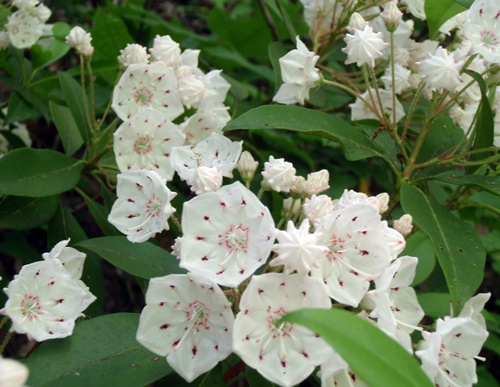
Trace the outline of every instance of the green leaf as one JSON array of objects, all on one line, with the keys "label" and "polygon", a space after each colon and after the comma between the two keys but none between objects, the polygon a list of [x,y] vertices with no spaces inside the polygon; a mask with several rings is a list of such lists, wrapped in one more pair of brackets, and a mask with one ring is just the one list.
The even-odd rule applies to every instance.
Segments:
[{"label": "green leaf", "polygon": [[[53,32],[54,36],[42,39],[30,48],[30,53],[33,66],[34,69],[38,69],[49,66],[61,58],[68,53],[71,47],[65,42],[65,37],[70,31],[70,26],[66,23],[58,22],[53,27]],[[66,35],[62,36],[65,33],[66,31]]]},{"label": "green leaf", "polygon": [[400,254],[403,256],[407,255],[417,257],[418,259],[418,264],[416,268],[416,274],[411,286],[415,287],[425,281],[432,273],[435,267],[436,259],[432,243],[427,235],[421,231],[416,232],[406,239],[406,245],[405,250]]},{"label": "green leaf", "polygon": [[468,175],[466,176],[456,176],[452,177],[444,176],[440,176],[436,177],[436,180],[442,181],[453,184],[467,186],[476,187],[491,193],[495,195],[500,196],[500,177],[495,176],[473,175]]},{"label": "green leaf", "polygon": [[67,387],[104,386],[145,386],[173,372],[166,362],[164,358],[158,357],[140,345],[135,339],[140,314],[130,314],[120,313],[107,315],[77,323],[72,336],[61,340],[50,340],[41,344],[23,363],[28,366],[30,373],[27,384],[33,386]]},{"label": "green leaf", "polygon": [[454,0],[425,0],[424,10],[426,17],[429,30],[429,36],[432,37],[438,33],[439,27],[449,19],[459,13],[468,9]]},{"label": "green leaf", "polygon": [[401,203],[404,211],[412,215],[414,223],[428,235],[432,242],[441,267],[444,273],[453,304],[455,316],[459,313],[465,302],[472,296],[482,282],[486,255],[480,239],[476,231],[468,224],[456,217],[445,207],[415,187],[404,184],[401,190]]},{"label": "green leaf", "polygon": [[0,195],[11,195],[35,197],[53,196],[68,191],[76,185],[80,178],[83,163],[60,153],[55,151],[49,150],[26,148],[21,148],[9,152],[0,159]]},{"label": "green leaf", "polygon": [[18,93],[13,92],[9,99],[7,110],[7,114],[3,125],[8,125],[17,122],[24,121],[31,118],[36,116],[37,112],[33,110],[33,109],[24,99],[20,97]]},{"label": "green leaf", "polygon": [[94,219],[97,223],[104,235],[108,236],[121,235],[121,233],[113,226],[107,220],[109,213],[104,206],[98,203],[86,195],[82,192],[80,192],[88,207],[92,214]]},{"label": "green leaf", "polygon": [[52,196],[37,198],[33,198],[13,196],[9,196],[0,202],[0,228],[5,228],[15,230],[26,230],[40,226],[50,221],[56,212],[58,206],[59,200],[57,196]]},{"label": "green leaf", "polygon": [[268,54],[274,71],[275,77],[276,93],[282,82],[281,69],[279,59],[285,55],[289,51],[283,43],[279,42],[274,42],[268,45]]},{"label": "green leaf", "polygon": [[177,259],[165,250],[148,242],[134,244],[122,236],[106,237],[96,238],[78,243],[77,247],[89,250],[94,252],[115,266],[131,274],[141,278],[149,279],[175,273],[182,273],[186,272],[179,268]]},{"label": "green leaf", "polygon": [[303,309],[286,314],[279,322],[292,322],[306,327],[319,334],[349,365],[354,372],[364,381],[373,387],[417,387],[434,386],[424,373],[415,358],[411,355],[398,343],[392,339],[375,326],[362,318],[342,309]]},{"label": "green leaf", "polygon": [[72,155],[83,145],[84,141],[77,125],[70,110],[64,106],[56,104],[52,101],[49,101],[49,106],[54,123],[57,129],[67,155]]},{"label": "green leaf", "polygon": [[246,366],[245,369],[246,380],[248,383],[250,387],[274,387],[277,386],[273,383],[264,378],[259,372],[249,366]]},{"label": "green leaf", "polygon": [[251,110],[245,113],[228,123],[224,129],[225,131],[241,129],[245,130],[252,129],[260,130],[281,129],[302,132],[308,134],[325,138],[340,143],[344,149],[345,155],[348,160],[353,161],[364,159],[370,157],[379,156],[389,161],[391,160],[382,153],[361,133],[359,129],[349,124],[343,120],[333,115],[301,107],[281,105],[266,105]]},{"label": "green leaf", "polygon": [[89,127],[88,116],[85,110],[83,98],[85,98],[80,84],[66,72],[58,72],[59,82],[60,82],[65,100],[78,127],[81,137],[85,140],[89,138]]},{"label": "green leaf", "polygon": [[474,2],[476,0],[455,0],[455,2],[462,5],[467,8],[471,8],[470,7]]},{"label": "green leaf", "polygon": [[425,315],[435,319],[450,315],[451,312],[450,307],[451,299],[450,294],[446,293],[437,293],[432,292],[428,293],[418,293],[417,295],[418,301],[425,313]]},{"label": "green leaf", "polygon": [[20,260],[24,264],[32,263],[41,259],[41,257],[39,253],[31,247],[24,232],[3,230],[0,240],[0,251],[4,256],[2,258],[2,262],[8,262],[6,256],[12,257]]}]

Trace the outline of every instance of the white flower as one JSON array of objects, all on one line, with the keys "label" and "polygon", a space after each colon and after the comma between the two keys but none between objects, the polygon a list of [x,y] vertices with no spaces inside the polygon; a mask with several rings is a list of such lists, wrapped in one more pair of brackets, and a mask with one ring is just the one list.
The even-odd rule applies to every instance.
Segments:
[{"label": "white flower", "polygon": [[114,139],[113,146],[117,164],[121,172],[132,170],[146,169],[155,171],[168,181],[173,178],[174,170],[171,160],[171,154],[175,146],[181,146],[184,142],[185,137],[179,128],[169,120],[163,114],[153,110],[145,110],[131,116],[129,120],[121,124],[114,134]]},{"label": "white flower", "polygon": [[5,387],[20,387],[24,386],[28,378],[29,372],[28,368],[23,364],[17,361],[10,359],[0,357],[0,386]]},{"label": "white flower", "polygon": [[407,6],[407,11],[417,18],[422,20],[426,20],[426,17],[424,7],[424,0],[403,0],[403,1]]},{"label": "white flower", "polygon": [[49,339],[62,338],[72,335],[75,321],[89,305],[96,299],[80,281],[76,281],[64,267],[59,259],[54,258],[25,265],[4,290],[8,297],[5,306],[0,312],[8,316],[13,322],[12,330],[18,333],[24,333],[37,341],[43,341]]},{"label": "white flower", "polygon": [[299,214],[302,208],[301,202],[300,199],[296,199],[291,197],[289,197],[283,200],[282,215],[285,219],[285,217],[291,218]]},{"label": "white flower", "polygon": [[228,177],[232,177],[232,172],[235,167],[241,152],[242,142],[233,142],[223,135],[216,133],[212,133],[207,139],[200,142],[194,146],[179,146],[174,148],[172,152],[172,165],[182,180],[186,181],[190,186],[194,186],[194,176],[197,168],[202,166],[219,168],[222,176]]},{"label": "white flower", "polygon": [[38,18],[42,23],[45,23],[50,17],[52,13],[50,9],[46,6],[44,4],[40,4],[34,8],[33,12],[34,16]]},{"label": "white flower", "polygon": [[412,229],[413,229],[412,220],[412,216],[408,214],[404,214],[401,218],[394,221],[394,229],[396,230],[404,236],[406,236],[411,233]]},{"label": "white flower", "polygon": [[175,274],[151,279],[146,295],[146,305],[141,314],[136,338],[141,344],[156,354],[167,357],[168,364],[189,383],[198,376],[210,370],[232,353],[232,334],[234,319],[230,305],[223,292],[213,281],[190,274]]},{"label": "white flower", "polygon": [[278,192],[289,192],[293,185],[294,187],[296,170],[291,163],[287,162],[282,158],[280,159],[276,159],[271,155],[268,162],[265,162],[263,171],[262,172],[263,180],[262,185]]},{"label": "white flower", "polygon": [[486,302],[490,299],[491,293],[480,293],[473,297],[468,300],[464,305],[458,316],[461,317],[470,318],[480,325],[482,328],[486,330],[486,323],[484,318],[481,312],[484,308]]},{"label": "white flower", "polygon": [[321,234],[316,232],[311,234],[309,232],[310,225],[308,219],[305,219],[297,230],[292,221],[288,222],[286,231],[278,230],[276,236],[278,243],[273,246],[272,250],[277,253],[277,257],[272,260],[269,264],[272,266],[284,265],[284,273],[289,274],[295,270],[299,274],[304,275],[308,274],[312,266],[319,267],[317,262],[318,258],[324,254],[329,250],[324,246],[318,244]]},{"label": "white flower", "polygon": [[238,181],[230,185],[224,186],[217,191],[204,193],[192,199],[184,204],[182,216],[182,226],[184,234],[180,250],[180,266],[192,272],[213,280],[223,286],[235,287],[250,276],[259,267],[265,264],[273,244],[275,231],[274,222],[267,207],[263,205],[253,193],[247,189]]},{"label": "white flower", "polygon": [[39,0],[13,0],[12,5],[20,9],[25,9],[29,10],[34,8],[35,7],[39,4]]},{"label": "white flower", "polygon": [[462,60],[456,61],[454,57],[454,53],[450,53],[445,49],[441,47],[438,47],[434,55],[430,55],[428,59],[418,63],[421,76],[427,83],[430,88],[435,88],[439,89],[443,88],[452,91],[459,85],[459,72],[465,62]]},{"label": "white flower", "polygon": [[306,22],[311,28],[311,30],[328,31],[331,29],[331,25],[333,17],[338,18],[343,11],[343,5],[335,0],[300,0],[304,7],[304,18]]},{"label": "white flower", "polygon": [[227,93],[231,86],[221,75],[222,70],[213,70],[208,73],[200,77],[200,78],[203,83],[204,87],[204,91],[203,96],[200,100],[197,107],[199,112],[206,112],[210,110],[223,104],[226,98]]},{"label": "white flower", "polygon": [[500,6],[497,0],[476,0],[469,9],[464,24],[464,34],[467,39],[471,41],[473,50],[483,56],[488,62],[500,64],[500,23],[499,18],[500,10]]},{"label": "white flower", "polygon": [[419,350],[415,352],[422,362],[422,368],[429,378],[433,381],[435,385],[444,386],[471,386],[478,381],[476,373],[476,363],[474,359],[478,354],[489,333],[478,323],[471,318],[459,317],[453,318],[438,319],[436,325],[436,331],[432,333],[428,332],[423,332],[422,334],[425,340],[421,345]]},{"label": "white flower", "polygon": [[222,110],[216,108],[210,111],[204,112],[197,112],[180,125],[182,128],[183,132],[186,136],[186,143],[190,145],[195,145],[202,141],[207,139],[214,132],[222,134],[222,129],[230,119],[230,115],[228,117],[226,108],[223,105],[218,108],[222,108]]},{"label": "white flower", "polygon": [[205,85],[203,81],[199,79],[194,75],[191,75],[186,77],[182,77],[179,81],[179,92],[184,105],[188,108],[197,108],[205,93]]},{"label": "white flower", "polygon": [[317,225],[316,230],[322,233],[320,243],[329,248],[328,253],[318,259],[320,268],[311,267],[312,276],[323,280],[328,289],[329,296],[337,301],[351,306],[356,307],[369,289],[370,281],[381,275],[401,250],[395,250],[392,245],[396,244],[404,248],[405,244],[404,238],[399,234],[400,240],[396,239],[385,221],[381,221],[380,216],[376,208],[371,205],[358,203],[335,211],[328,215]]},{"label": "white flower", "polygon": [[349,33],[354,34],[356,29],[357,30],[364,30],[365,27],[370,25],[366,21],[361,14],[355,12],[351,15],[348,26],[346,28]]},{"label": "white flower", "polygon": [[76,50],[82,55],[87,57],[91,56],[93,52],[93,48],[91,44],[92,39],[91,35],[80,27],[76,25],[70,32],[66,37],[66,43],[70,46]]},{"label": "white flower", "polygon": [[155,40],[154,38],[153,48],[149,49],[155,60],[163,62],[168,66],[173,66],[181,64],[181,51],[178,43],[173,40],[169,35],[164,36],[156,35]]},{"label": "white flower", "polygon": [[[378,94],[380,97],[382,104],[381,108],[378,103],[377,92],[376,90],[371,89],[364,92],[361,96],[366,100],[370,102],[375,102],[375,108],[379,113],[379,115],[385,115],[389,116],[391,120],[394,115],[392,99],[392,92],[384,89],[378,89]],[[378,119],[377,115],[360,99],[358,97],[354,103],[349,105],[351,109],[351,120],[372,119]],[[396,122],[399,122],[405,115],[404,108],[397,98],[396,100]],[[370,96],[370,92],[373,97],[374,101],[371,101]]]},{"label": "white flower", "polygon": [[71,247],[67,246],[70,241],[70,239],[64,240],[56,244],[50,252],[42,254],[43,258],[46,260],[54,259],[58,259],[74,280],[80,280],[83,272],[83,267],[86,256],[87,255]]},{"label": "white flower", "polygon": [[304,104],[305,100],[309,98],[309,90],[316,85],[320,78],[319,71],[315,66],[319,58],[314,52],[310,52],[298,36],[296,38],[297,48],[289,52],[279,60],[282,78],[284,83],[280,87],[276,95],[274,96],[273,101],[285,104],[292,104],[297,103]]},{"label": "white flower", "polygon": [[398,8],[396,2],[392,1],[385,6],[384,10],[380,15],[384,21],[385,25],[387,29],[392,29],[392,30],[396,29],[402,19],[402,12]]},{"label": "white flower", "polygon": [[160,175],[153,171],[140,170],[122,173],[117,175],[118,180],[117,185],[117,199],[114,204],[108,217],[108,221],[112,224],[132,242],[143,242],[161,231],[170,229],[166,220],[176,211],[169,202],[176,196],[176,192],[172,192],[166,187],[165,182]]},{"label": "white flower", "polygon": [[324,169],[323,170],[307,174],[307,179],[305,182],[304,188],[307,195],[310,196],[319,193],[328,189],[329,187],[328,180],[329,182],[329,174],[328,170]]},{"label": "white flower", "polygon": [[10,44],[10,40],[9,35],[7,31],[0,31],[0,50],[6,49]]},{"label": "white flower", "polygon": [[346,64],[356,63],[359,68],[366,63],[371,67],[375,67],[375,59],[383,57],[382,50],[389,45],[382,40],[380,31],[376,34],[368,24],[363,30],[354,29],[354,34],[347,33],[344,39],[347,45],[347,46],[341,50],[347,54]]},{"label": "white flower", "polygon": [[218,190],[222,185],[223,177],[221,168],[217,167],[199,166],[194,169],[194,173],[193,177],[191,190],[197,195],[206,192],[212,192]]},{"label": "white flower", "polygon": [[147,53],[146,48],[138,44],[128,44],[124,49],[120,50],[120,56],[118,56],[118,60],[121,65],[127,67],[132,64],[147,64],[149,60],[150,54]]},{"label": "white flower", "polygon": [[384,192],[375,196],[368,196],[364,193],[345,189],[342,195],[339,199],[334,202],[335,209],[345,208],[354,204],[359,203],[368,204],[373,205],[381,215],[388,209],[388,205],[390,198],[388,194]]},{"label": "white flower", "polygon": [[334,205],[332,200],[329,196],[325,195],[312,195],[311,198],[306,198],[303,208],[305,214],[312,224],[316,227],[322,220],[326,216],[332,212],[334,208]]},{"label": "white flower", "polygon": [[10,43],[15,47],[20,49],[32,47],[43,34],[43,23],[36,17],[30,14],[29,10],[20,9],[12,13],[8,18],[8,22],[5,26],[9,35]]},{"label": "white flower", "polygon": [[[409,78],[412,72],[399,64],[397,62],[394,67],[395,68],[394,77],[394,92],[399,95],[403,91],[411,87],[409,82]],[[392,81],[392,73],[391,68],[392,67],[388,66],[384,74],[381,78],[384,84],[385,88],[389,90],[393,88]]]},{"label": "white flower", "polygon": [[234,351],[248,365],[256,370],[268,380],[282,386],[290,386],[298,384],[309,376],[316,366],[327,360],[332,351],[330,347],[317,335],[308,329],[292,323],[285,323],[278,325],[277,321],[286,313],[306,307],[327,308],[332,307],[323,285],[320,280],[296,274],[288,275],[278,273],[253,276],[242,296],[240,303],[240,310],[234,323],[233,346]]},{"label": "white flower", "polygon": [[169,120],[173,120],[179,116],[184,111],[177,87],[177,79],[173,70],[165,66],[157,64],[133,64],[129,66],[121,77],[113,92],[112,107],[118,117],[124,121],[128,120],[132,115],[143,110],[152,109],[163,113]]},{"label": "white flower", "polygon": [[250,181],[253,179],[254,175],[259,163],[254,159],[250,152],[247,151],[243,151],[236,166],[241,176],[244,181]]}]

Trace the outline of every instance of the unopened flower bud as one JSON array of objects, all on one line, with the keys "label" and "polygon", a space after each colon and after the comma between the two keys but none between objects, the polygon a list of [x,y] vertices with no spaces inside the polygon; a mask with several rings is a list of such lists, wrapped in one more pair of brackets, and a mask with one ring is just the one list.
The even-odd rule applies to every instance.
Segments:
[{"label": "unopened flower bud", "polygon": [[247,151],[243,151],[237,164],[237,168],[242,178],[246,182],[250,182],[253,178],[258,165],[258,162],[254,160],[254,159],[250,152]]},{"label": "unopened flower bud", "polygon": [[400,233],[404,236],[406,236],[411,232],[413,228],[412,221],[412,216],[408,214],[404,214],[400,219],[394,221],[394,229]]},{"label": "unopened flower bud", "polygon": [[78,51],[82,55],[87,58],[91,58],[89,57],[92,56],[94,48],[90,43],[92,39],[91,35],[80,27],[76,25],[70,32],[66,37],[66,43]]},{"label": "unopened flower bud", "polygon": [[308,196],[322,192],[329,188],[329,172],[324,169],[323,170],[315,172],[308,174],[307,179],[305,183],[305,191]]},{"label": "unopened flower bud", "polygon": [[298,215],[301,209],[301,201],[290,197],[283,200],[283,202],[282,215],[290,218],[296,215]]},{"label": "unopened flower bud", "polygon": [[402,12],[398,8],[395,2],[391,2],[387,4],[387,5],[381,15],[386,27],[389,32],[394,32],[397,28],[402,18]]},{"label": "unopened flower bud", "polygon": [[5,359],[0,357],[0,386],[7,387],[19,387],[24,385],[28,378],[29,373],[28,368],[24,365],[14,360],[10,359]]},{"label": "unopened flower bud", "polygon": [[222,182],[223,178],[221,169],[216,167],[198,166],[194,172],[193,181],[193,185],[191,189],[193,191],[198,195],[207,192],[212,192],[218,190],[222,186]]},{"label": "unopened flower bud", "polygon": [[289,192],[295,182],[296,169],[294,168],[292,163],[286,162],[283,158],[279,159],[275,159],[273,156],[269,156],[269,161],[264,163],[264,170],[262,173],[263,178],[262,185],[264,188],[273,190],[277,192]]},{"label": "unopened flower bud", "polygon": [[354,12],[351,17],[349,23],[347,27],[347,31],[350,33],[354,33],[354,30],[364,30],[364,28],[369,24],[365,20],[359,13],[355,12]]},{"label": "unopened flower bud", "polygon": [[120,50],[120,56],[118,56],[119,63],[124,67],[127,67],[132,64],[147,64],[150,54],[147,53],[146,48],[138,44],[128,44],[124,49]]},{"label": "unopened flower bud", "polygon": [[34,8],[33,12],[34,16],[38,18],[42,23],[45,23],[50,17],[52,13],[50,9],[46,6],[44,4],[40,4]]},{"label": "unopened flower bud", "polygon": [[294,195],[299,196],[306,194],[306,186],[305,188],[306,181],[304,177],[300,176],[296,176],[293,185],[290,189],[290,190]]}]

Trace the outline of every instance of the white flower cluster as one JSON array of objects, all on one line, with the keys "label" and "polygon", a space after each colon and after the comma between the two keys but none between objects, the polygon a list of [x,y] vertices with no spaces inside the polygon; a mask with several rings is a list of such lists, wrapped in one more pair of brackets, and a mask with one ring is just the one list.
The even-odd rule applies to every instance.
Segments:
[{"label": "white flower cluster", "polygon": [[20,49],[29,48],[35,44],[42,36],[51,34],[51,27],[45,24],[51,15],[51,11],[48,7],[36,0],[14,0],[11,4],[17,8],[8,18],[8,21],[5,26],[6,30],[0,31],[0,49],[4,49],[10,44],[15,47]]}]

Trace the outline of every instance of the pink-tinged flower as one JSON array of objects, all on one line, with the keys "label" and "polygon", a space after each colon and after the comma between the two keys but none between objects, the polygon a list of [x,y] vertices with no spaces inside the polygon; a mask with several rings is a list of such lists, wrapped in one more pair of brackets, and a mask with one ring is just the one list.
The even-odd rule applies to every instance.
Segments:
[{"label": "pink-tinged flower", "polygon": [[258,276],[253,276],[240,301],[240,311],[236,317],[234,326],[233,343],[234,352],[239,355],[246,364],[255,369],[268,380],[282,386],[290,386],[298,384],[309,376],[316,366],[327,360],[332,351],[325,341],[313,332],[303,327],[290,323],[284,323],[278,324],[278,320],[286,313],[303,308],[330,308],[331,304],[323,284],[319,280],[309,277],[296,274],[288,275],[277,273],[271,273]]},{"label": "pink-tinged flower", "polygon": [[25,334],[37,341],[43,341],[48,339],[63,338],[71,335],[77,318],[83,315],[82,312],[96,299],[82,282],[74,279],[57,258],[53,258],[25,265],[4,290],[8,297],[5,307],[0,312],[12,320],[12,330],[18,333]]},{"label": "pink-tinged flower", "polygon": [[309,51],[297,35],[296,40],[297,48],[291,51],[279,59],[282,79],[284,83],[280,87],[276,95],[274,96],[273,101],[284,104],[292,104],[297,103],[304,104],[305,100],[309,98],[309,90],[316,85],[320,78],[319,71],[315,66],[320,57],[313,52]]},{"label": "pink-tinged flower", "polygon": [[121,172],[144,169],[155,171],[168,181],[172,179],[175,172],[171,160],[171,154],[174,147],[183,145],[185,137],[181,130],[166,117],[163,114],[153,110],[146,110],[131,116],[129,120],[121,124],[117,131],[114,134],[114,139],[113,146],[117,164]]},{"label": "pink-tinged flower", "polygon": [[461,69],[465,61],[461,60],[455,60],[454,53],[450,53],[445,49],[441,47],[438,47],[434,55],[430,55],[426,60],[418,63],[420,75],[427,83],[429,88],[445,89],[453,92],[460,83],[459,77]]},{"label": "pink-tinged flower", "polygon": [[112,107],[118,117],[124,121],[128,120],[133,115],[146,109],[152,109],[164,114],[169,120],[173,120],[183,113],[184,109],[178,91],[177,79],[173,70],[165,65],[154,64],[133,64],[129,66],[121,77],[113,92]]},{"label": "pink-tinged flower", "polygon": [[117,190],[117,199],[114,204],[108,217],[108,221],[112,224],[132,242],[144,242],[161,231],[170,229],[167,223],[168,219],[175,211],[170,202],[177,194],[169,190],[166,186],[166,182],[160,175],[153,171],[140,170],[127,172],[118,175]]},{"label": "pink-tinged flower", "polygon": [[277,192],[289,192],[294,185],[295,184],[296,170],[291,162],[286,162],[283,158],[279,159],[276,159],[271,155],[268,162],[265,162],[263,171],[262,172],[263,179],[262,183],[264,187],[267,187]]},{"label": "pink-tinged flower", "polygon": [[421,332],[425,340],[420,346],[420,349],[415,352],[422,362],[422,368],[435,385],[444,386],[471,386],[478,381],[476,373],[476,363],[474,358],[478,355],[489,333],[477,322],[470,318],[459,317],[457,318],[447,318],[437,320],[435,332]]},{"label": "pink-tinged flower", "polygon": [[150,49],[150,51],[156,61],[160,61],[169,66],[175,66],[181,64],[181,51],[178,43],[173,40],[169,35],[164,36],[156,35],[153,44],[153,48]]},{"label": "pink-tinged flower", "polygon": [[120,50],[120,56],[118,56],[118,61],[123,67],[127,67],[132,64],[147,64],[149,61],[150,54],[148,54],[146,48],[138,44],[128,44],[124,49]]},{"label": "pink-tinged flower", "polygon": [[[173,167],[181,179],[185,181],[192,187],[195,185],[194,180],[197,168],[202,167],[216,168],[220,170],[221,176],[229,177],[233,176],[232,172],[236,165],[241,153],[242,146],[242,142],[234,142],[219,133],[213,133],[205,140],[201,141],[193,146],[179,146],[174,148],[172,152],[172,163]],[[193,191],[201,187],[196,187]]]},{"label": "pink-tinged flower", "polygon": [[[337,210],[326,216],[315,228],[323,234],[320,243],[329,248],[328,253],[318,260],[320,268],[311,267],[312,276],[323,280],[327,287],[329,295],[337,301],[351,306],[356,307],[369,289],[370,281],[381,275],[395,257],[391,248],[392,235],[386,235],[388,228],[386,222],[381,221],[379,213],[374,206],[366,204],[354,204],[343,209]],[[403,245],[404,247],[404,239],[401,235]]]},{"label": "pink-tinged flower", "polygon": [[230,185],[224,186],[215,192],[207,192],[196,197],[185,203],[182,215],[183,239],[180,248],[180,266],[192,272],[213,280],[223,286],[235,287],[254,273],[257,268],[265,264],[274,242],[275,229],[274,222],[267,207],[263,205],[253,193],[247,189],[238,181]]},{"label": "pink-tinged flower", "polygon": [[230,304],[222,291],[214,282],[189,273],[185,275],[178,274],[151,279],[146,295],[146,305],[141,314],[136,338],[144,346],[158,355],[165,356],[170,366],[187,381],[191,382],[198,376],[210,370],[232,353],[232,334],[234,319]]},{"label": "pink-tinged flower", "polygon": [[329,196],[325,195],[312,195],[311,198],[306,198],[303,207],[304,212],[307,217],[310,221],[315,227],[329,214],[334,211],[334,205],[332,200]]},{"label": "pink-tinged flower", "polygon": [[[374,119],[379,120],[380,115],[384,115],[389,116],[392,122],[394,115],[396,116],[396,122],[399,122],[405,115],[404,109],[401,103],[396,98],[396,112],[393,111],[393,107],[392,92],[384,89],[378,89],[378,94],[381,100],[382,106],[379,106],[377,95],[377,90],[371,89],[364,92],[361,96],[365,100],[375,104],[374,106],[379,116],[359,98],[356,99],[355,103],[348,105],[351,109],[351,118],[354,122],[355,120]],[[371,101],[370,94],[373,96],[373,101]]]},{"label": "pink-tinged flower", "polygon": [[15,47],[21,49],[28,48],[35,44],[43,34],[43,23],[38,18],[34,16],[26,9],[19,9],[13,13],[8,17],[8,21],[5,26],[9,35],[10,43]]},{"label": "pink-tinged flower", "polygon": [[406,236],[411,233],[412,229],[413,229],[412,220],[412,216],[408,214],[404,214],[401,218],[394,221],[394,229],[400,233],[401,235]]},{"label": "pink-tinged flower", "polygon": [[273,250],[279,255],[270,262],[270,266],[275,266],[284,265],[284,273],[289,274],[294,271],[302,275],[307,275],[313,266],[319,267],[317,260],[329,250],[325,247],[317,243],[322,235],[316,232],[311,234],[309,231],[309,220],[305,219],[297,230],[291,220],[288,223],[286,231],[278,230],[276,236],[278,243],[273,246]]},{"label": "pink-tinged flower", "polygon": [[401,344],[408,352],[412,353],[411,339],[409,335],[416,329],[418,324],[424,316],[424,312],[418,302],[416,295],[415,290],[410,286],[413,280],[418,259],[414,257],[405,256],[397,259],[384,271],[380,277],[375,279],[376,289],[368,292],[367,297],[368,304],[373,303],[372,311],[369,317],[376,318],[378,327]]},{"label": "pink-tinged flower", "polygon": [[383,56],[382,50],[389,45],[381,39],[381,32],[375,33],[371,27],[368,25],[362,30],[355,29],[353,34],[347,33],[344,39],[347,45],[347,46],[341,50],[347,54],[346,64],[355,63],[360,68],[363,64],[367,64],[371,67],[375,67],[375,60]]},{"label": "pink-tinged flower", "polygon": [[500,5],[497,0],[476,0],[469,9],[464,23],[464,36],[471,41],[473,50],[483,56],[485,60],[491,63],[495,63],[500,64]]},{"label": "pink-tinged flower", "polygon": [[329,174],[328,170],[324,169],[323,170],[311,173],[308,174],[304,185],[304,189],[307,195],[310,196],[324,191],[329,188]]},{"label": "pink-tinged flower", "polygon": [[27,367],[19,362],[14,360],[0,357],[0,386],[5,387],[20,387],[24,386],[27,380],[29,375],[29,371]]}]

